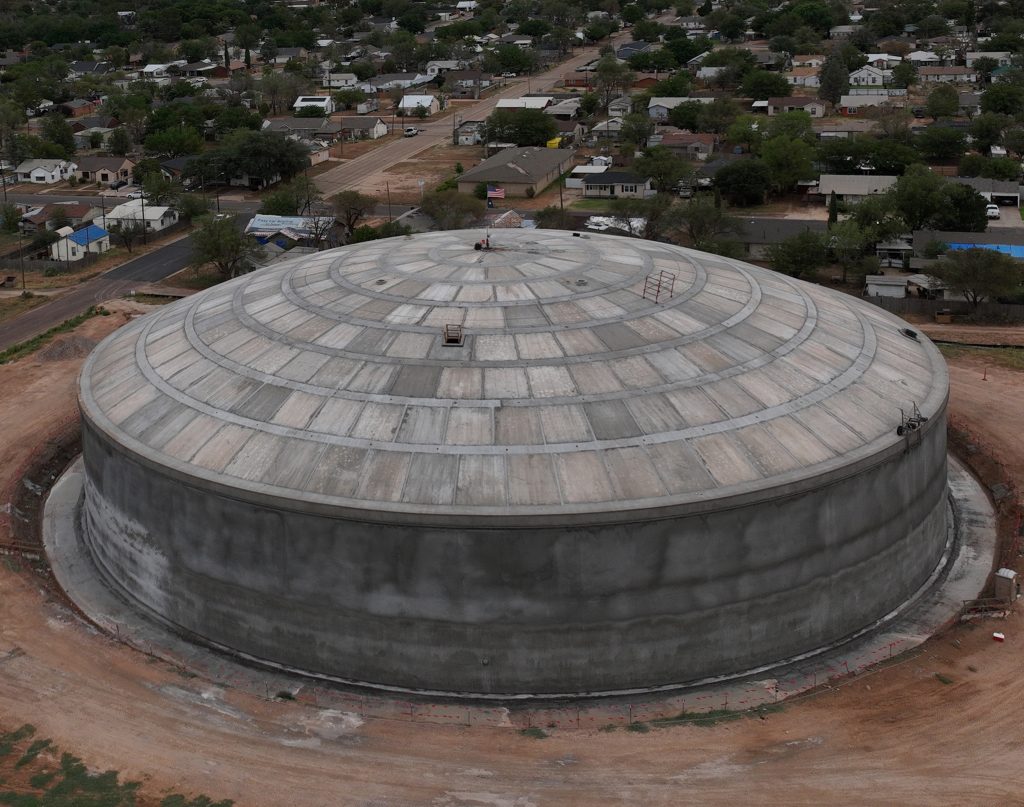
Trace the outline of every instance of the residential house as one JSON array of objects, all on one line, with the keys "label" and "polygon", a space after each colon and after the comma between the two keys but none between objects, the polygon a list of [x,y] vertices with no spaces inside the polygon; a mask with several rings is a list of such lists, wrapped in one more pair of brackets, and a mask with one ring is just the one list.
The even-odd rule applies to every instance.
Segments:
[{"label": "residential house", "polygon": [[533,48],[533,38],[529,36],[513,33],[509,33],[500,37],[500,44],[507,45],[513,45],[524,50],[528,50]]},{"label": "residential house", "polygon": [[74,175],[82,182],[110,183],[122,180],[126,180],[131,177],[135,162],[127,157],[82,156],[76,159],[77,166]]},{"label": "residential house", "polygon": [[892,70],[884,70],[868,65],[849,73],[849,82],[851,86],[868,87],[882,87],[891,81],[892,75]]},{"label": "residential house", "polygon": [[904,274],[898,275],[868,275],[864,277],[865,284],[864,297],[888,297],[901,299],[907,297],[908,276]]},{"label": "residential house", "polygon": [[108,138],[114,130],[109,128],[101,127],[90,127],[73,133],[73,139],[77,149],[87,149],[95,147],[101,148],[106,146]]},{"label": "residential house", "polygon": [[24,234],[33,233],[44,229],[53,230],[59,222],[69,224],[73,227],[90,222],[100,213],[100,208],[87,203],[77,202],[63,202],[43,205],[30,208],[24,212],[19,221],[18,227]]},{"label": "residential house", "polygon": [[194,156],[188,155],[174,158],[163,161],[160,164],[161,173],[166,180],[173,181],[180,180],[184,175],[190,162],[194,159]]},{"label": "residential house", "polygon": [[472,120],[468,121],[464,121],[457,127],[455,137],[457,145],[470,146],[483,144],[484,140],[483,134],[486,125],[485,121],[479,120]]},{"label": "residential house", "polygon": [[318,109],[323,110],[323,115],[331,115],[335,110],[335,105],[332,97],[328,95],[322,96],[300,96],[293,103],[292,108],[297,112],[307,109]]},{"label": "residential house", "polygon": [[585,180],[589,177],[607,172],[609,169],[609,165],[580,165],[572,168],[565,180],[565,188],[583,190]]},{"label": "residential house", "polygon": [[94,254],[98,255],[109,250],[111,245],[109,233],[101,227],[91,224],[80,230],[74,231],[72,227],[62,227],[56,231],[61,238],[50,245],[50,255],[53,260],[65,262],[76,262],[84,259],[87,255]]},{"label": "residential house", "polygon": [[870,53],[865,55],[868,65],[881,70],[892,70],[902,62],[902,57],[886,53]]},{"label": "residential house", "polygon": [[720,74],[728,70],[728,66],[703,66],[698,69],[696,75],[697,81],[710,82]]},{"label": "residential house", "polygon": [[496,109],[544,109],[554,101],[554,98],[550,96],[524,96],[526,97],[508,98],[502,98],[497,101],[496,105]]},{"label": "residential house", "polygon": [[794,67],[792,70],[784,74],[788,83],[795,87],[806,88],[816,88],[820,86],[820,68],[814,67]]},{"label": "residential house", "polygon": [[870,196],[884,193],[894,186],[899,178],[895,176],[875,175],[852,175],[822,174],[819,179],[818,192],[826,203],[834,191],[838,200],[854,203]]},{"label": "residential house", "polygon": [[403,96],[397,107],[401,115],[420,115],[425,114],[418,110],[424,110],[427,117],[440,111],[440,106],[437,97],[432,95],[416,94],[408,94]]},{"label": "residential house", "polygon": [[555,149],[540,147],[515,147],[504,149],[458,176],[458,191],[472,194],[478,184],[485,183],[503,189],[507,196],[526,196],[527,192],[536,193],[541,191],[559,177],[571,164],[574,153],[571,149]]},{"label": "residential house", "polygon": [[120,227],[135,222],[144,223],[145,232],[158,232],[164,230],[178,222],[178,213],[172,207],[146,204],[144,199],[134,199],[125,202],[106,212],[103,218],[103,228],[109,231],[115,230]]},{"label": "residential house", "polygon": [[1012,63],[1012,56],[1011,52],[1005,51],[968,51],[965,55],[965,66],[969,68],[974,67],[977,60],[982,58],[994,60],[998,67],[1009,67]]},{"label": "residential house", "polygon": [[330,142],[339,139],[342,135],[342,125],[327,118],[311,117],[286,117],[263,121],[263,130],[283,133],[291,137],[299,137],[323,140]]},{"label": "residential house", "polygon": [[71,61],[68,66],[68,73],[67,78],[73,80],[88,77],[104,76],[115,71],[112,63],[107,61]]},{"label": "residential house", "polygon": [[180,70],[181,75],[191,78],[226,78],[231,72],[220,62],[215,62],[208,59],[204,59],[199,61],[185,64]]},{"label": "residential house", "polygon": [[980,104],[981,94],[976,92],[959,92],[958,115],[970,118],[980,111]]},{"label": "residential house", "polygon": [[631,112],[632,108],[633,100],[630,96],[622,96],[612,100],[609,104],[607,110],[610,117],[623,117]]},{"label": "residential house", "polygon": [[635,41],[625,43],[619,46],[615,52],[615,56],[622,61],[628,61],[634,55],[642,53],[648,53],[651,49],[651,43],[642,41]]},{"label": "residential house", "polygon": [[651,119],[659,122],[666,121],[672,109],[686,102],[704,100],[687,97],[653,97],[649,99],[647,111]]},{"label": "residential house", "polygon": [[293,60],[300,61],[306,58],[309,54],[305,48],[301,47],[283,47],[278,49],[275,55],[269,62],[274,65],[284,65]]},{"label": "residential house", "polygon": [[847,139],[871,132],[875,127],[875,122],[869,120],[849,119],[836,122],[832,121],[815,121],[813,127],[819,139],[823,140],[832,139]]},{"label": "residential house", "polygon": [[793,68],[809,67],[819,69],[824,64],[825,56],[821,54],[799,54],[792,57]]},{"label": "residential house", "polygon": [[445,73],[445,83],[450,86],[455,97],[478,99],[481,91],[490,87],[495,83],[493,76],[478,69],[464,69],[462,70],[452,70]]},{"label": "residential house", "polygon": [[379,116],[341,116],[340,121],[342,138],[349,140],[373,140],[378,139],[388,134],[389,128],[386,122]]},{"label": "residential house", "polygon": [[978,82],[980,76],[975,69],[961,66],[944,66],[940,67],[923,67],[918,70],[918,79],[921,84],[952,83],[966,83],[973,84]]},{"label": "residential house", "polygon": [[111,115],[101,114],[94,114],[81,117],[68,122],[73,133],[77,133],[90,128],[99,128],[111,130],[119,127],[121,123],[119,119]]},{"label": "residential house", "polygon": [[173,74],[186,64],[186,60],[178,60],[170,63],[154,63],[145,65],[139,72],[139,79],[149,81],[159,84],[165,84],[170,83]]},{"label": "residential house", "polygon": [[846,40],[860,29],[861,25],[841,25],[830,28],[829,37],[834,40]]},{"label": "residential house", "polygon": [[426,83],[430,80],[430,77],[419,73],[395,73],[391,74],[384,74],[370,79],[369,84],[375,92],[385,92],[394,89],[404,89]]},{"label": "residential house", "polygon": [[59,109],[64,116],[74,118],[78,118],[93,114],[98,109],[98,104],[95,102],[79,98],[60,104]]},{"label": "residential house", "polygon": [[767,258],[770,247],[805,232],[812,232],[824,235],[827,231],[826,221],[777,219],[742,219],[735,237],[743,246],[746,258],[756,260],[763,260]]},{"label": "residential house", "polygon": [[903,59],[910,62],[918,68],[929,66],[938,66],[942,64],[942,58],[937,54],[930,51],[921,50],[908,53]]},{"label": "residential house", "polygon": [[580,109],[581,102],[579,98],[576,97],[559,100],[546,107],[543,111],[546,114],[561,120],[570,120],[577,117]]},{"label": "residential house", "polygon": [[27,182],[35,184],[55,184],[59,182],[68,180],[75,173],[76,163],[67,160],[53,159],[30,159],[19,164],[15,170],[18,182]]},{"label": "residential house", "polygon": [[630,172],[618,171],[607,171],[585,176],[583,182],[583,198],[647,198],[656,194],[651,184],[651,180]]},{"label": "residential house", "polygon": [[425,69],[428,77],[433,78],[441,74],[445,74],[450,71],[459,69],[464,67],[464,63],[457,60],[431,60],[426,63]]},{"label": "residential house", "polygon": [[623,118],[610,118],[609,120],[600,122],[591,127],[590,133],[592,139],[596,138],[613,139],[617,137],[621,131],[623,124]]},{"label": "residential house", "polygon": [[978,177],[956,177],[949,180],[972,188],[988,202],[1003,205],[1011,205],[1020,208],[1020,185],[1013,181],[1003,181]]},{"label": "residential house", "polygon": [[825,103],[819,99],[808,96],[788,96],[786,97],[776,97],[767,99],[767,115],[772,116],[793,111],[805,111],[813,118],[822,118],[825,114]]},{"label": "residential house", "polygon": [[664,146],[679,156],[693,160],[706,161],[713,152],[717,143],[717,138],[714,134],[706,133],[696,133],[684,131],[677,131],[662,135],[659,145]]},{"label": "residential house", "polygon": [[887,94],[847,94],[840,97],[839,110],[842,115],[857,115],[864,109],[886,105],[903,106],[897,99]]},{"label": "residential house", "polygon": [[577,120],[573,119],[566,120],[560,119],[556,119],[556,123],[558,130],[559,146],[564,147],[575,146],[582,142],[587,130],[585,126]]},{"label": "residential house", "polygon": [[328,71],[323,75],[321,84],[323,88],[335,90],[354,88],[358,85],[358,78],[354,73],[346,72],[334,72]]}]

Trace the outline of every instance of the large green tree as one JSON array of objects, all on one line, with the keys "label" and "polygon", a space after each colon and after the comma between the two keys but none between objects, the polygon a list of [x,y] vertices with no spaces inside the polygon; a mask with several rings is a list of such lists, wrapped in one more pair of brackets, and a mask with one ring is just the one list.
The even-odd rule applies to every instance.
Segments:
[{"label": "large green tree", "polygon": [[679,181],[691,171],[686,161],[676,156],[671,150],[664,146],[658,145],[646,150],[642,156],[635,161],[634,168],[637,174],[651,179],[655,189],[661,192],[670,193],[675,189]]},{"label": "large green tree", "polygon": [[926,102],[926,110],[928,115],[934,118],[954,117],[957,113],[959,108],[959,96],[957,91],[953,86],[946,84],[941,84],[929,93]]},{"label": "large green tree", "polygon": [[255,262],[263,253],[263,248],[253,237],[246,235],[234,216],[221,216],[201,218],[192,236],[192,264],[197,267],[212,264],[225,279],[231,278],[251,270]]},{"label": "large green tree", "polygon": [[721,194],[733,204],[739,206],[762,204],[771,189],[773,181],[771,169],[761,160],[754,158],[738,160],[720,169],[715,176],[715,183]]},{"label": "large green tree", "polygon": [[537,109],[496,109],[486,120],[484,128],[484,139],[489,142],[514,143],[519,146],[543,146],[558,134],[557,124],[553,117]]},{"label": "large green tree", "polygon": [[841,96],[849,91],[849,70],[846,64],[837,54],[833,53],[827,57],[822,66],[819,76],[820,85],[818,89],[818,97],[834,105],[839,103]]},{"label": "large green tree", "polygon": [[772,269],[796,277],[807,274],[825,265],[827,258],[827,249],[823,238],[819,233],[808,230],[768,247],[767,256]]},{"label": "large green tree", "polygon": [[781,135],[764,142],[761,146],[760,157],[768,167],[771,173],[774,186],[783,193],[793,189],[798,181],[816,177],[818,173],[814,167],[815,149],[805,141],[792,138],[786,135]]},{"label": "large green tree", "polygon": [[756,69],[749,72],[744,78],[740,86],[740,92],[745,96],[758,100],[762,100],[774,97],[782,97],[791,95],[792,87],[782,74]]},{"label": "large green tree", "polygon": [[485,202],[469,194],[465,194],[455,190],[434,191],[424,196],[420,207],[423,213],[432,218],[440,229],[444,230],[461,229],[471,224],[482,216],[486,208]]},{"label": "large green tree", "polygon": [[995,300],[1001,297],[1007,297],[1019,292],[1024,281],[1024,263],[1007,255],[990,249],[969,249],[948,251],[946,257],[932,270],[948,287],[961,294],[974,307],[984,300]]}]

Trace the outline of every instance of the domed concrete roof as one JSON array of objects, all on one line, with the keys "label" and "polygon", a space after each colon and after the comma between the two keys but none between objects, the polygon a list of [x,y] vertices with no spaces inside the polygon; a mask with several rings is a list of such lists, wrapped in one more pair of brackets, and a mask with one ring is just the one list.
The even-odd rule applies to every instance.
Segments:
[{"label": "domed concrete roof", "polygon": [[[90,358],[81,377],[82,411],[92,424],[146,463],[228,493],[318,507],[353,509],[382,518],[418,512],[435,518],[569,516],[620,520],[639,509],[689,507],[726,496],[777,495],[899,447],[900,412],[917,404],[925,417],[942,409],[948,389],[944,361],[929,341],[900,333],[904,323],[864,301],[740,262],[660,243],[609,236],[522,230],[493,232],[490,251],[473,248],[484,234],[476,230],[424,234],[361,244],[309,255],[224,283],[129,324],[106,339]],[[462,345],[445,345],[444,326],[462,326]],[[660,295],[644,285],[659,274],[664,282]]]}]

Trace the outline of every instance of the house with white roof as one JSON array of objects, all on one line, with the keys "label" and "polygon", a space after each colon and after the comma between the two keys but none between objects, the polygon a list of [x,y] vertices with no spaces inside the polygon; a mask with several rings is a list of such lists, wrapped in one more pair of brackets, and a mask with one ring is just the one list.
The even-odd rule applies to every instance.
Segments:
[{"label": "house with white roof", "polygon": [[880,69],[869,65],[866,65],[858,70],[852,71],[849,75],[849,81],[851,86],[870,86],[881,87],[888,83],[891,79],[893,71]]},{"label": "house with white roof", "polygon": [[903,61],[900,56],[884,53],[869,53],[864,55],[868,65],[884,70],[890,70],[894,68]]},{"label": "house with white roof", "polygon": [[993,52],[984,51],[976,52],[968,51],[965,55],[965,67],[974,67],[976,60],[984,58],[994,60],[999,67],[1007,67],[1011,65],[1011,60],[1012,54],[1007,51],[991,51]]},{"label": "house with white roof", "polygon": [[403,96],[398,106],[399,112],[404,115],[424,114],[417,111],[421,109],[426,110],[426,115],[433,115],[440,111],[440,106],[437,97],[432,95],[414,94],[409,94]]},{"label": "house with white roof", "polygon": [[114,230],[126,225],[131,226],[131,222],[136,222],[144,225],[146,232],[158,232],[171,226],[178,221],[178,213],[170,207],[150,204],[146,204],[144,199],[133,199],[117,206],[103,215],[103,228],[109,231]]},{"label": "house with white roof", "polygon": [[553,97],[543,96],[536,97],[530,96],[531,97],[504,98],[497,101],[496,108],[501,109],[543,109],[553,102]]},{"label": "house with white roof", "polygon": [[936,54],[930,51],[914,51],[907,54],[904,58],[918,67],[923,66],[936,66],[942,64],[942,59]]},{"label": "house with white roof", "polygon": [[323,75],[321,83],[323,88],[336,90],[340,89],[355,88],[359,82],[357,77],[354,73],[346,72],[332,72],[328,71]]},{"label": "house with white roof", "polygon": [[713,102],[714,98],[668,97],[653,97],[649,100],[648,107],[648,114],[650,118],[656,121],[662,121],[667,120],[670,111],[683,103],[692,102],[709,103]]},{"label": "house with white roof", "polygon": [[335,111],[335,105],[332,97],[328,95],[320,96],[301,96],[296,99],[292,106],[295,111],[299,112],[304,109],[308,109],[313,108],[322,109],[324,115],[329,115]]},{"label": "house with white roof", "polygon": [[72,161],[56,159],[30,159],[22,162],[14,169],[19,182],[27,182],[35,184],[55,184],[59,182],[68,180],[75,172],[78,166]]}]

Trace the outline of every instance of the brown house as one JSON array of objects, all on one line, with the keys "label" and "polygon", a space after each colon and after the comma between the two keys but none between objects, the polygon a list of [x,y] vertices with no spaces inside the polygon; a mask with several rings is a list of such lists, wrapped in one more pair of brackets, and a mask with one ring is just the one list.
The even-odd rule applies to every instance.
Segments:
[{"label": "brown house", "polygon": [[135,165],[134,161],[126,157],[84,156],[76,159],[77,168],[75,174],[80,181],[86,182],[109,183],[130,178]]}]

